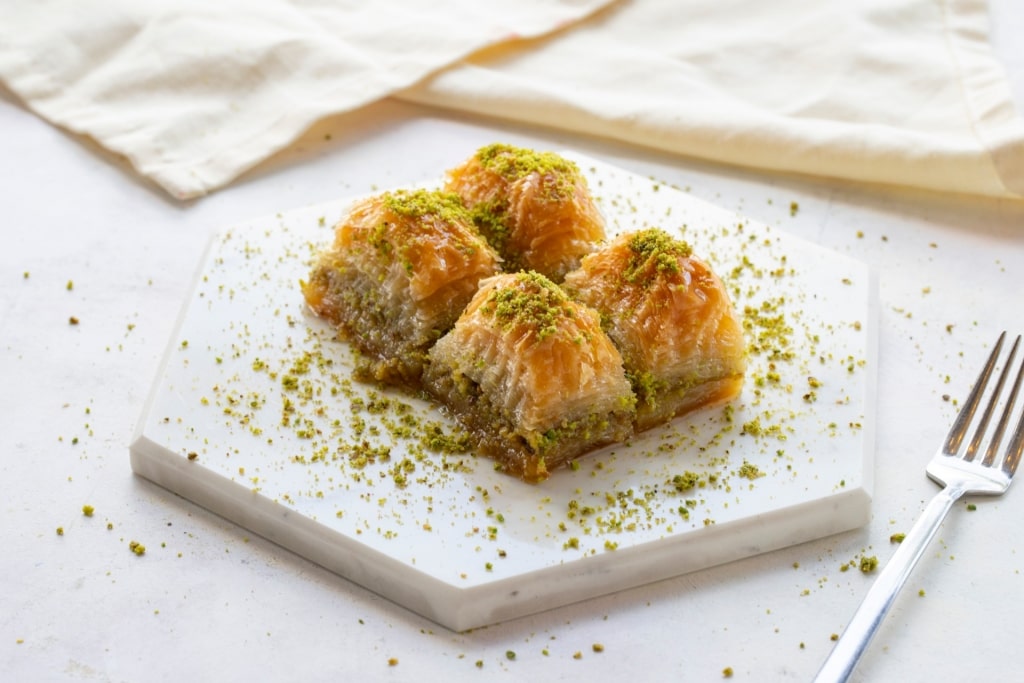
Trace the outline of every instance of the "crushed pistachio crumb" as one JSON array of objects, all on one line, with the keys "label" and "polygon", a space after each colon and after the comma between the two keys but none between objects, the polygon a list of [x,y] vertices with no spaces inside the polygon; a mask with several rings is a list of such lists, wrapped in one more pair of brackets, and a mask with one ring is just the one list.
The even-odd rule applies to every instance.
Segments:
[{"label": "crushed pistachio crumb", "polygon": [[745,460],[738,471],[739,476],[747,479],[752,480],[765,476],[765,474],[755,465]]}]

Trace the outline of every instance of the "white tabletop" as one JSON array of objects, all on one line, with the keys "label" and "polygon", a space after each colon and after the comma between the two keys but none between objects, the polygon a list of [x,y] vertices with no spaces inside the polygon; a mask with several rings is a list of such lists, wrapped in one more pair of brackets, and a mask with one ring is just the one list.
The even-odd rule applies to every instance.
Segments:
[{"label": "white tabletop", "polygon": [[[936,489],[923,467],[956,412],[951,398],[961,398],[1000,329],[1024,332],[1019,273],[1024,272],[1024,203],[951,197],[755,172],[645,152],[628,146],[387,102],[322,123],[295,146],[212,197],[181,205],[134,176],[126,162],[40,120],[5,92],[0,94],[0,193],[5,247],[0,251],[0,408],[4,435],[0,474],[4,517],[0,563],[0,665],[6,680],[483,680],[481,676],[518,680],[718,680],[729,666],[736,680],[810,680],[874,578],[842,566],[870,555],[884,564],[896,549],[889,536],[908,530]],[[695,195],[871,264],[880,276],[876,481],[872,521],[861,529],[467,633],[453,633],[134,476],[126,449],[211,230],[224,224],[430,177],[477,147],[497,140],[551,149],[569,148],[688,189]],[[1005,497],[956,505],[855,673],[856,680],[993,680],[1013,672],[1024,606],[1023,493],[1013,490]],[[1010,70],[1018,101],[1024,103],[1024,8],[1012,0],[994,2],[994,44]],[[144,556],[130,552],[132,540],[146,545]],[[417,150],[397,161],[395,149]]]}]

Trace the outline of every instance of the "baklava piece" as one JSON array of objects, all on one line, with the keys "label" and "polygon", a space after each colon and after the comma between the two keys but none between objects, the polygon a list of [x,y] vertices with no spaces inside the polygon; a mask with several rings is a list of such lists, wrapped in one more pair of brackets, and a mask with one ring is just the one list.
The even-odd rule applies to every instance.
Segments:
[{"label": "baklava piece", "polygon": [[357,377],[417,388],[428,348],[452,326],[477,289],[479,281],[498,272],[500,260],[472,224],[471,218],[457,195],[435,191],[418,190],[383,193],[358,202],[336,226],[334,244],[321,255],[301,290],[312,311],[337,327],[342,338],[351,342],[362,355]]},{"label": "baklava piece", "polygon": [[723,283],[704,262],[692,255],[690,245],[655,228],[619,236],[606,248],[584,258],[580,268],[566,276],[565,290],[571,297],[599,311],[603,326],[621,353],[626,371],[637,398],[636,430],[642,431],[688,411],[735,397],[741,389],[746,363],[745,343],[741,326]]},{"label": "baklava piece", "polygon": [[505,271],[532,270],[560,283],[566,273],[578,267],[581,257],[592,251],[605,239],[604,222],[594,203],[585,180],[576,164],[553,153],[535,151],[503,144],[493,144],[481,148],[461,165],[448,171],[445,189],[459,194],[473,215],[478,228],[506,262]]},{"label": "baklava piece", "polygon": [[595,448],[628,438],[632,431],[634,398],[624,372],[621,356],[601,327],[598,313],[568,298],[558,285],[534,271],[499,275],[484,281],[455,326],[432,348],[422,382],[427,391],[445,405],[479,443],[480,453],[496,459],[499,468],[532,483],[542,480],[554,469]]}]

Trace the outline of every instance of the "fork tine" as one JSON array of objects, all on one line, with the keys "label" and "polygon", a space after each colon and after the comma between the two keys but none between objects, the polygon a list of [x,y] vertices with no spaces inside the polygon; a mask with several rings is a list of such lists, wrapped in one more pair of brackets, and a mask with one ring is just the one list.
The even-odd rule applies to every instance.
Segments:
[{"label": "fork tine", "polygon": [[963,406],[949,431],[943,450],[948,454],[954,454],[958,451],[969,425],[980,402],[984,389],[987,385],[999,355],[1006,335],[1004,330],[1000,335],[984,367],[978,377]]},{"label": "fork tine", "polygon": [[[1023,366],[1022,366],[1005,401],[1004,409],[987,448],[982,464],[990,467],[998,455],[998,449],[1008,426],[1012,418],[1012,412],[1021,385]],[[1004,381],[1010,376],[1012,365],[1022,338],[1018,335],[1005,362],[996,390],[992,397],[989,408],[991,409],[997,401],[1002,391]],[[974,437],[975,442],[980,441],[980,434]]]},{"label": "fork tine", "polygon": [[[1022,411],[1015,430],[1007,449],[1007,453],[1002,466],[1003,471],[1008,477],[1013,477],[1024,451],[1024,411]],[[1004,417],[1008,422],[1010,409],[1024,380],[1024,362],[1022,362],[1008,403]]]},{"label": "fork tine", "polygon": [[[990,396],[976,428],[974,435],[967,447],[967,451],[964,455],[964,460],[971,462],[977,453],[989,421],[1002,393],[1002,385],[1006,384],[1021,340],[1018,336],[1010,350],[1010,354],[1004,364]],[[1002,440],[1002,432],[1006,431],[1007,425],[1013,405],[1014,393],[1007,400],[1007,407],[997,425],[988,446],[988,454],[985,459],[985,465],[991,465],[1000,441]]]},{"label": "fork tine", "polygon": [[[973,460],[993,412],[999,401],[1006,379],[1010,376],[1012,365],[1020,343],[1020,335],[1014,341],[982,418],[978,426],[975,434],[965,454],[965,460],[969,461]],[[1010,419],[1017,392],[1018,386],[1016,383],[1007,398],[1003,412],[990,440],[986,455],[982,464],[988,466],[993,462],[1007,425]]]}]

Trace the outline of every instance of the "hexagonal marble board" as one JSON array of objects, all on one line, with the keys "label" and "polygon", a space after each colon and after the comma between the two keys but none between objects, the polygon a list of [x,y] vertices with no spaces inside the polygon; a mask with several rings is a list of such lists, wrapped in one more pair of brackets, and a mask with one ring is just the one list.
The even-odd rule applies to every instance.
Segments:
[{"label": "hexagonal marble board", "polygon": [[454,631],[486,625],[848,530],[867,523],[872,490],[873,410],[877,302],[874,279],[865,265],[689,196],[678,190],[576,154],[566,152],[583,170],[612,234],[656,225],[687,240],[727,283],[745,326],[751,353],[744,391],[733,403],[690,414],[618,446],[594,452],[537,486],[495,472],[490,461],[459,448],[459,432],[435,407],[417,397],[353,381],[351,350],[305,308],[298,284],[351,200],[309,207],[229,227],[213,237],[130,446],[134,472],[306,558]]}]

